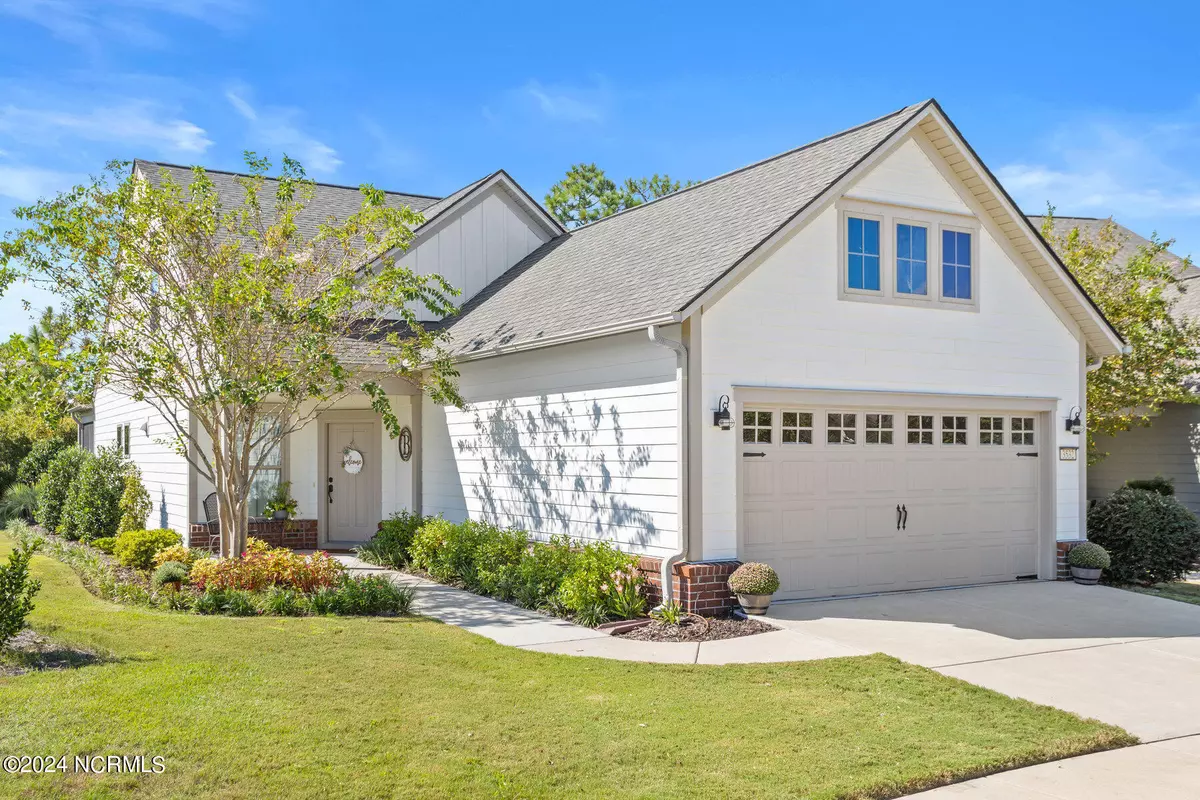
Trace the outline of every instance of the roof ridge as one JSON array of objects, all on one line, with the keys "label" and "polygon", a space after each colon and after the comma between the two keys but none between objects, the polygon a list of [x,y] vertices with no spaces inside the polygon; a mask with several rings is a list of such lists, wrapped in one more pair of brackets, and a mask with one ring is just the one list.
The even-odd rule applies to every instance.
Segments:
[{"label": "roof ridge", "polygon": [[[133,163],[187,170],[193,170],[196,165],[191,166],[174,163],[135,158]],[[439,200],[445,197],[411,192],[388,190],[384,189],[384,193],[426,199]],[[358,191],[362,184],[356,186],[318,181],[307,178],[305,179],[318,186]],[[256,177],[251,174],[229,170],[211,168],[200,166],[207,173],[212,173],[230,175],[240,177]],[[276,180],[278,179],[268,176],[262,176],[268,180]]]},{"label": "roof ridge", "polygon": [[903,107],[895,111],[809,142],[704,180],[652,200],[622,210],[610,215],[570,230],[567,234],[573,234],[596,226],[606,221],[671,198],[677,197],[691,190],[712,184],[718,181],[816,146],[853,133],[891,118],[927,105],[931,102],[932,97],[920,102]]}]

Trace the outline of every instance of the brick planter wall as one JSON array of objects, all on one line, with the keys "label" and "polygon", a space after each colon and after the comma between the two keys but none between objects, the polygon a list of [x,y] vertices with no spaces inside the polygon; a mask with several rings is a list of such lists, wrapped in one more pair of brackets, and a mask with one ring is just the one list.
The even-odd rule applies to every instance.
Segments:
[{"label": "brick planter wall", "polygon": [[[727,583],[728,577],[742,563],[734,560],[699,562],[680,562],[673,565],[672,590],[674,597],[685,611],[708,616],[716,616],[729,613],[736,605],[736,598],[730,593]],[[651,606],[659,604],[662,598],[661,559],[643,556],[637,566],[646,578],[645,588]]]},{"label": "brick planter wall", "polygon": [[[249,523],[248,535],[261,540],[273,547],[284,547],[295,550],[314,550],[318,548],[317,519],[296,519],[281,521],[253,521]],[[189,541],[193,547],[206,547],[209,539],[209,527],[204,524],[191,524],[189,531]]]},{"label": "brick planter wall", "polygon": [[1057,569],[1057,580],[1071,580],[1070,568],[1067,559],[1068,554],[1071,549],[1086,540],[1068,540],[1056,542],[1057,557],[1056,561]]}]

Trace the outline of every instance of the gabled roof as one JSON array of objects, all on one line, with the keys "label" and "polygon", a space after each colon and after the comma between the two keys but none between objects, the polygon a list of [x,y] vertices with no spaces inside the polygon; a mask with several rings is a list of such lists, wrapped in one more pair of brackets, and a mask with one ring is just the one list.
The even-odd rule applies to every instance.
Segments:
[{"label": "gabled roof", "polygon": [[687,188],[569,232],[544,244],[471,299],[449,324],[453,352],[460,357],[477,357],[631,330],[644,325],[678,322],[718,296],[724,286],[755,266],[757,257],[796,227],[895,144],[919,129],[1011,244],[1026,260],[1083,330],[1090,354],[1113,355],[1125,345],[1118,334],[932,99],[856,127]]},{"label": "gabled roof", "polygon": [[576,229],[545,243],[468,302],[450,326],[453,351],[459,355],[485,354],[512,347],[545,344],[588,332],[604,333],[678,319],[678,314],[736,263],[913,118],[925,105],[920,103],[843,132],[712,179]]},{"label": "gabled roof", "polygon": [[430,229],[441,217],[448,217],[455,211],[466,206],[473,197],[480,195],[494,187],[498,187],[507,194],[538,224],[552,237],[563,234],[566,230],[559,221],[552,216],[523,189],[505,170],[501,169],[467,185],[427,207],[422,212],[425,222],[413,231],[419,235],[422,231]]},{"label": "gabled roof", "polygon": [[[360,210],[363,200],[359,187],[322,183],[314,183],[314,197],[297,217],[297,225],[305,240],[316,236],[318,225],[331,217],[343,219]],[[138,159],[134,163],[134,168],[155,185],[160,185],[164,173],[181,186],[189,186],[193,179],[192,167]],[[245,191],[236,179],[246,174],[205,168],[206,174],[212,181],[218,196],[229,208],[242,203]],[[408,206],[422,213],[439,202],[436,196],[396,192],[385,192],[387,205],[394,207]],[[267,178],[265,192],[273,193],[274,180]]]}]

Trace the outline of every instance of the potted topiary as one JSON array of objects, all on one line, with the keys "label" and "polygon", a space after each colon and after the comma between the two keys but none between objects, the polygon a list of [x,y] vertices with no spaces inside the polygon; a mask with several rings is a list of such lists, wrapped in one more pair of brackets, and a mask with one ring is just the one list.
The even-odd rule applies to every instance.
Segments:
[{"label": "potted topiary", "polygon": [[1073,579],[1076,583],[1084,585],[1093,585],[1097,584],[1103,570],[1109,568],[1111,561],[1108,552],[1101,546],[1093,542],[1084,542],[1075,546],[1069,551],[1067,561],[1070,566]]},{"label": "potted topiary", "polygon": [[772,594],[778,590],[780,584],[776,572],[765,563],[749,562],[738,567],[729,577],[728,584],[732,592],[737,595],[739,603],[744,611],[749,615],[764,615],[769,607]]}]

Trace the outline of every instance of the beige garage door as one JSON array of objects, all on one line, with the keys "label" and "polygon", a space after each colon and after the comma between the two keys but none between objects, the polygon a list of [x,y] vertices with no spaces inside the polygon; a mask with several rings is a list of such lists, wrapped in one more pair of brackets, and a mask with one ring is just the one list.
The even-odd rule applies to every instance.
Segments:
[{"label": "beige garage door", "polygon": [[996,411],[837,409],[776,406],[744,406],[741,415],[741,559],[768,562],[778,571],[782,583],[777,599],[807,598],[1003,581],[1037,574],[1040,433],[1037,414]]}]

